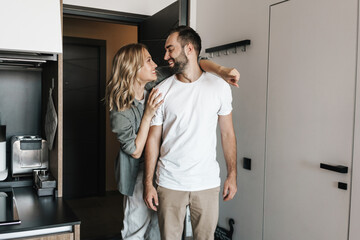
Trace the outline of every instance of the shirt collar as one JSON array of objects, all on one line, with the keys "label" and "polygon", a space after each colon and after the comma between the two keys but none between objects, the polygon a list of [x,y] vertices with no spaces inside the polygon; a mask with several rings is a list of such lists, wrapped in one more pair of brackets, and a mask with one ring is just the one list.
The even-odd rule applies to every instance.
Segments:
[{"label": "shirt collar", "polygon": [[133,105],[136,107],[139,107],[137,106],[141,103],[136,99],[135,98],[132,104]]}]

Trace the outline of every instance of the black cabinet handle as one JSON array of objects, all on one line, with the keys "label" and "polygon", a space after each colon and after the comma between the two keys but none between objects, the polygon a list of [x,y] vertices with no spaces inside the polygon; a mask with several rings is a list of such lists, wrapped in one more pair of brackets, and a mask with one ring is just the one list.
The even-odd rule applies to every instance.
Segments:
[{"label": "black cabinet handle", "polygon": [[348,173],[348,167],[342,165],[332,166],[334,165],[329,165],[324,163],[320,163],[320,168],[322,168],[327,170],[334,171],[340,173]]}]

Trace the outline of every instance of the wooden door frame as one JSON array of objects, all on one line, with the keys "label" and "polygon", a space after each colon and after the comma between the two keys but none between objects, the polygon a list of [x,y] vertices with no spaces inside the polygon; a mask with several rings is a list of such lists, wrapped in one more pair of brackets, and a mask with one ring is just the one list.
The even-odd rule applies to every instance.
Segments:
[{"label": "wooden door frame", "polygon": [[63,36],[63,44],[73,44],[83,46],[88,46],[99,47],[99,96],[100,100],[98,104],[99,110],[99,114],[98,118],[100,127],[99,132],[99,159],[98,163],[99,183],[97,191],[99,195],[105,195],[106,189],[106,142],[106,108],[103,100],[105,96],[106,78],[106,40],[92,39],[76,37],[71,37]]}]

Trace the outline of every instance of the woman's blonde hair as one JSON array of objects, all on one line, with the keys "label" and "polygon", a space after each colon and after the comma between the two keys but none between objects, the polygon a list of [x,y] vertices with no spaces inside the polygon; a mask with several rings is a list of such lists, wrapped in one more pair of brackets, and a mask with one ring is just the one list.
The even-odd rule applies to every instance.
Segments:
[{"label": "woman's blonde hair", "polygon": [[145,45],[137,43],[135,44],[129,44],[120,48],[113,59],[113,63],[111,77],[107,84],[106,89],[106,102],[108,106],[110,111],[116,108],[117,111],[122,111],[130,108],[133,101],[134,101],[135,95],[133,86],[136,79],[137,73],[142,66],[144,61],[143,56],[143,51],[147,49]]}]

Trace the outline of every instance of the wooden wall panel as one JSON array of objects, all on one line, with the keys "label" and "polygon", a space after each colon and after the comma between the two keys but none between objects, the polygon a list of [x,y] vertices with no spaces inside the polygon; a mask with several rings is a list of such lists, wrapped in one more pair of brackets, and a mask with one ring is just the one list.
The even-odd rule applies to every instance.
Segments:
[{"label": "wooden wall panel", "polygon": [[[62,197],[63,193],[63,149],[63,93],[63,65],[62,54],[58,54],[58,80],[57,85],[58,89],[57,90],[57,103],[54,105],[57,106],[58,122],[58,128],[56,140],[57,142],[55,146],[55,150],[50,154],[50,158],[57,159],[57,163],[51,164],[50,165],[51,172],[57,176],[55,176],[58,182],[57,185],[58,197]],[[60,0],[61,7],[60,8],[61,14],[60,12],[61,20],[61,31],[63,36],[63,0]]]},{"label": "wooden wall panel", "polygon": [[[76,238],[74,238],[74,233],[64,233],[60,234],[52,235],[47,235],[31,238],[22,238],[22,240],[76,240]],[[77,239],[80,240],[80,238]]]}]

